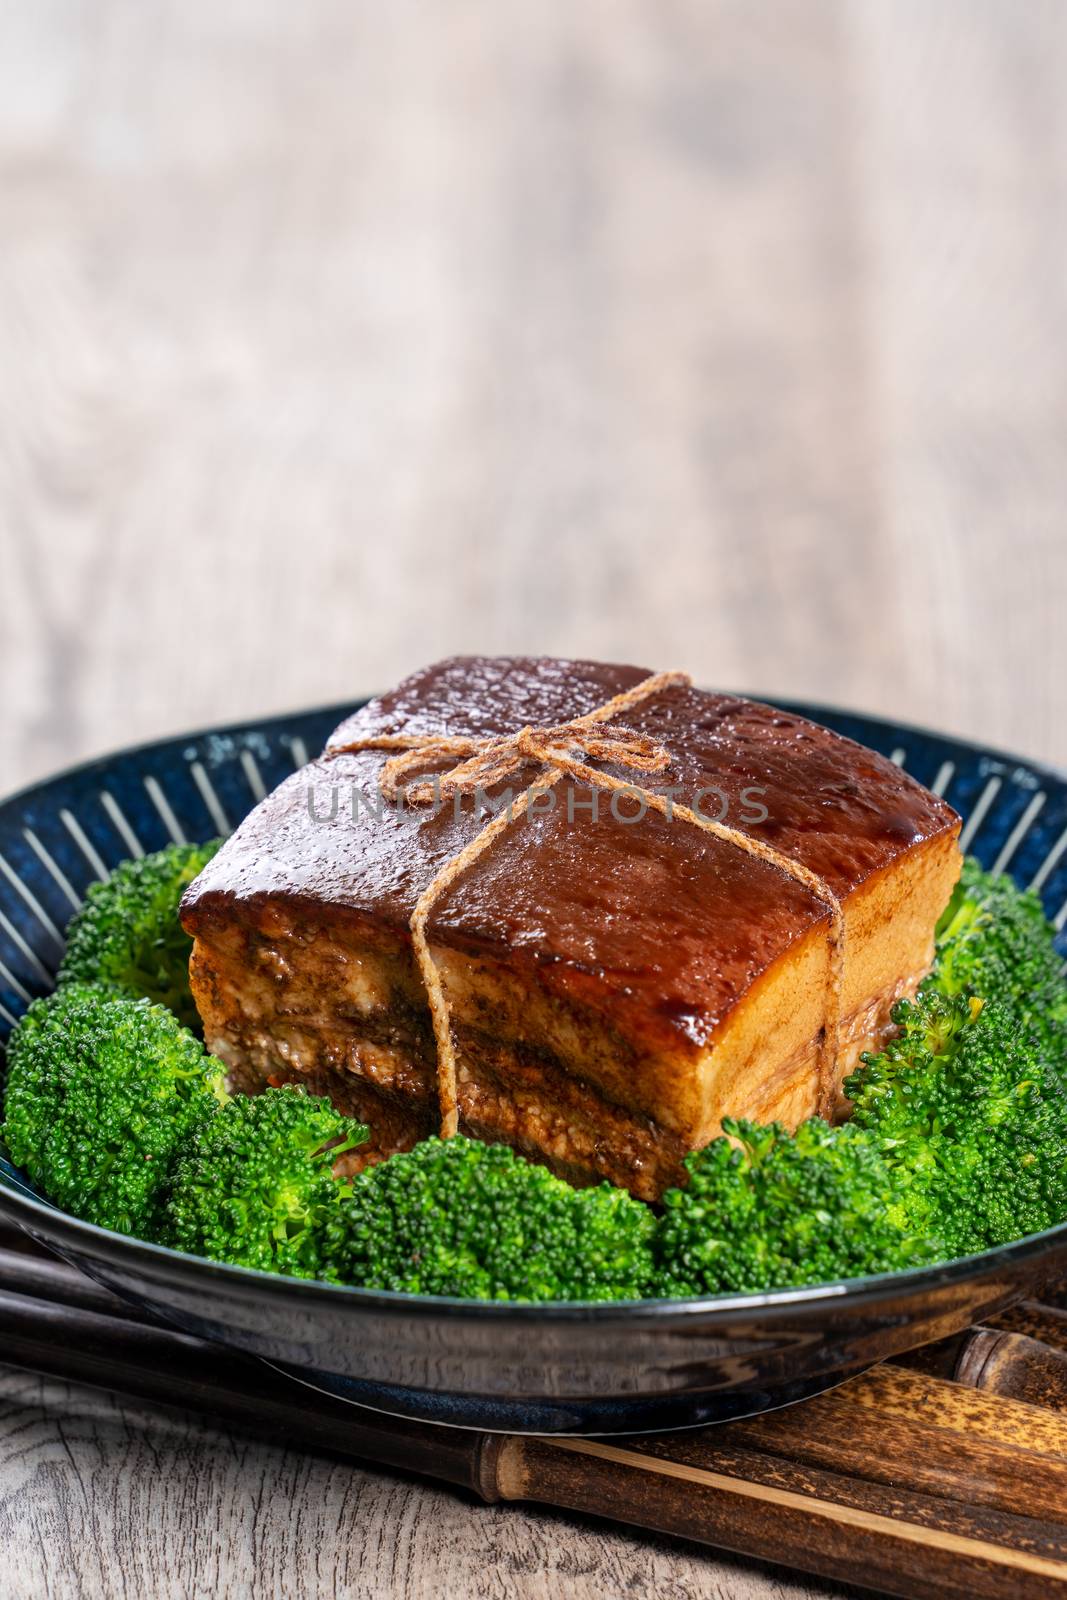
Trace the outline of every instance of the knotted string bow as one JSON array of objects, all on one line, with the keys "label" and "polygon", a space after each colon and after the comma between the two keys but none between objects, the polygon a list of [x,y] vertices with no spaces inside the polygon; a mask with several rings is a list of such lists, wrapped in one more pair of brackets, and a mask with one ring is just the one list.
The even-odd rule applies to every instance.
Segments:
[{"label": "knotted string bow", "polygon": [[[402,791],[406,803],[418,806],[436,803],[455,794],[487,790],[505,782],[532,761],[561,771],[584,769],[590,761],[603,761],[641,773],[659,772],[670,766],[669,752],[653,740],[627,730],[602,729],[576,720],[550,728],[525,727],[512,734],[484,740],[445,736],[387,736],[343,748],[391,748],[394,737],[401,752],[387,760],[379,776],[379,790],[388,801],[395,801]],[[452,755],[461,759],[447,773],[406,786],[402,783],[409,771],[424,770],[427,764]]]},{"label": "knotted string bow", "polygon": [[[435,1040],[442,1138],[451,1138],[458,1130],[457,1064],[447,996],[425,932],[430,912],[443,893],[533,801],[568,774],[588,786],[635,795],[669,821],[677,818],[706,831],[788,874],[829,907],[831,919],[829,972],[826,1010],[820,1053],[818,1108],[824,1116],[832,1109],[841,1022],[844,919],[840,903],[828,885],[806,866],[763,842],[701,814],[654,790],[622,780],[589,764],[603,761],[639,774],[661,772],[670,766],[670,751],[645,735],[611,725],[621,713],[668,689],[691,685],[688,673],[666,672],[652,675],[592,711],[560,725],[542,728],[526,726],[513,733],[484,739],[439,735],[372,734],[329,749],[330,756],[366,750],[394,751],[379,773],[379,788],[384,798],[394,802],[402,792],[407,805],[436,805],[453,794],[485,791],[502,783],[533,762],[541,766],[539,778],[494,815],[463,849],[446,863],[420,895],[410,919],[413,947],[428,998]],[[457,764],[445,772],[404,786],[404,777],[453,756]]]}]

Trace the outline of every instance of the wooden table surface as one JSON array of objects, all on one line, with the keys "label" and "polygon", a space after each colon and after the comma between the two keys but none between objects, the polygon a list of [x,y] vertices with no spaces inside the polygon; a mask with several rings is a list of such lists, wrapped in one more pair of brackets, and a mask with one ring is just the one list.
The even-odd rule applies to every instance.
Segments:
[{"label": "wooden table surface", "polygon": [[[213,5],[56,0],[6,7],[0,17],[0,535],[4,559],[0,781],[4,789],[128,740],[371,690],[439,654],[468,649],[583,654],[691,669],[702,681],[878,709],[1067,763],[1067,99],[1067,9],[1057,0],[592,0],[587,5],[341,0]],[[497,1595],[818,1596],[832,1591],[704,1552],[520,1509],[475,1508],[440,1490],[308,1459],[12,1372],[0,1378],[0,1592],[22,1595]]]}]

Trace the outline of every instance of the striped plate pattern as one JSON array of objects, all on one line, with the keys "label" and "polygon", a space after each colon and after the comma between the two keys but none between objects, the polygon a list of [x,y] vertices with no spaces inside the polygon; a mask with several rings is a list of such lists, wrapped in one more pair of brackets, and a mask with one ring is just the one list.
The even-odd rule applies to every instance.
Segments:
[{"label": "striped plate pattern", "polygon": [[252,725],[227,728],[137,747],[74,769],[20,793],[0,805],[0,1041],[31,1000],[51,987],[64,947],[63,930],[91,884],[103,878],[122,859],[158,849],[169,842],[197,841],[230,832],[263,795],[322,748],[328,735],[353,706],[345,705]]}]

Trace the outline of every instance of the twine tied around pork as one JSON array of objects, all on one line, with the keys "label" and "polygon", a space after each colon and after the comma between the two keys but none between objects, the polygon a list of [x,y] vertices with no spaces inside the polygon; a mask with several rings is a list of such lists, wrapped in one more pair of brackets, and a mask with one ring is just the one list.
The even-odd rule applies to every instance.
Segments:
[{"label": "twine tied around pork", "polygon": [[[330,756],[367,750],[393,752],[379,773],[379,789],[386,800],[395,801],[402,789],[405,803],[419,808],[456,794],[490,790],[534,762],[542,768],[537,780],[498,810],[478,833],[443,866],[419,896],[409,922],[415,956],[427,994],[435,1040],[442,1139],[458,1132],[458,1070],[447,995],[426,934],[429,915],[439,898],[532,803],[567,775],[588,786],[633,795],[669,820],[680,819],[777,868],[807,888],[830,910],[830,940],[827,997],[819,1056],[818,1112],[828,1116],[833,1106],[840,1038],[845,919],[839,900],[825,881],[802,863],[758,839],[705,816],[654,789],[623,780],[590,764],[605,761],[640,775],[666,771],[672,759],[666,747],[635,731],[611,726],[622,713],[664,691],[691,685],[689,674],[673,671],[653,674],[593,710],[562,724],[541,728],[526,726],[513,733],[486,738],[424,734],[372,734],[330,749]],[[405,777],[430,763],[455,757],[457,763],[446,772],[405,785]]]}]

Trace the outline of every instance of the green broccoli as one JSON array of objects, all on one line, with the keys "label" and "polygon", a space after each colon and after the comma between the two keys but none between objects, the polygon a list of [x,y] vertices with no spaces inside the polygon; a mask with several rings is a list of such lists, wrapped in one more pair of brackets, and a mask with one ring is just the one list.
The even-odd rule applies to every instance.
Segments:
[{"label": "green broccoli", "polygon": [[895,1007],[896,1035],[846,1081],[854,1117],[839,1128],[811,1118],[795,1131],[728,1120],[724,1135],[686,1158],[687,1186],[668,1191],[659,1212],[610,1185],[578,1190],[508,1148],[464,1138],[430,1139],[345,1181],[332,1177],[337,1157],[363,1143],[367,1129],[292,1086],[229,1100],[220,1068],[180,1019],[196,1022],[186,975],[190,943],[177,922],[180,894],[217,846],[168,848],[118,869],[73,920],[57,993],[33,1004],[10,1038],[2,1136],[16,1164],[56,1203],[90,1221],[234,1264],[379,1288],[503,1301],[606,1300],[767,1290],[894,1270],[984,1249],[1067,1220],[1067,989],[1050,928],[1035,897],[969,863],[937,931],[935,965],[916,1000]]},{"label": "green broccoli", "polygon": [[949,996],[931,988],[915,1003],[901,1002],[892,1014],[899,1031],[880,1054],[865,1056],[862,1066],[845,1084],[854,1105],[853,1123],[874,1137],[893,1172],[897,1195],[890,1212],[900,1225],[936,1235],[944,1258],[965,1255],[1043,1230],[1067,1219],[1067,1103],[1056,1064],[1048,1059],[1041,1029],[1031,1033],[1017,1022],[1017,1008],[963,994]]},{"label": "green broccoli", "polygon": [[687,1186],[666,1191],[655,1243],[659,1292],[669,1297],[775,1289],[896,1270],[936,1259],[933,1242],[890,1213],[894,1181],[874,1139],[849,1123],[835,1128],[813,1117],[791,1134],[781,1125],[725,1119],[724,1135],[686,1158]]},{"label": "green broccoli", "polygon": [[1009,876],[988,873],[971,857],[964,862],[961,878],[937,927],[935,967],[925,986],[949,996],[970,995],[993,1001],[1038,1040],[1045,1051],[1067,1061],[1067,987],[1062,974],[1063,960],[1054,945],[1055,933],[1035,892],[1020,890]]},{"label": "green broccoli", "polygon": [[652,1209],[609,1184],[579,1190],[507,1148],[458,1137],[443,1141],[434,1137],[361,1173],[352,1182],[352,1192],[333,1217],[331,1255],[341,1281],[373,1288],[481,1299],[530,1301],[630,1299],[646,1294],[651,1277],[651,1240],[655,1225]]},{"label": "green broccoli", "polygon": [[97,986],[70,982],[52,995],[33,1003],[9,1040],[2,1135],[12,1159],[53,1202],[83,1219],[150,1240],[157,1230],[160,1204],[177,1150],[193,1131],[212,1117],[225,1097],[221,1065],[204,1051],[200,1042],[164,1007],[118,995]]},{"label": "green broccoli", "polygon": [[83,908],[73,916],[67,930],[67,947],[57,982],[98,982],[122,993],[168,1005],[181,1022],[199,1033],[200,1021],[190,991],[188,971],[192,941],[180,925],[178,910],[183,891],[215,853],[222,841],[214,840],[202,845],[171,845],[140,859],[123,861],[106,880],[89,888]]},{"label": "green broccoli", "polygon": [[866,1055],[845,1088],[854,1104],[853,1121],[878,1138],[899,1194],[893,1213],[903,1223],[936,1233],[945,1257],[963,1255],[1039,1231],[1067,1219],[1067,1097],[1062,1076],[1067,1064],[1067,988],[1053,934],[1037,896],[967,860],[959,883],[937,928],[935,964],[915,1003],[901,1002],[892,1014],[899,1033],[879,1053]]},{"label": "green broccoli", "polygon": [[303,1277],[335,1277],[334,1269],[322,1250],[326,1224],[349,1188],[332,1177],[332,1163],[367,1138],[368,1128],[337,1113],[328,1100],[311,1096],[292,1086],[234,1097],[216,1116],[196,1129],[176,1165],[164,1226],[165,1241],[182,1250],[238,1265]]}]

